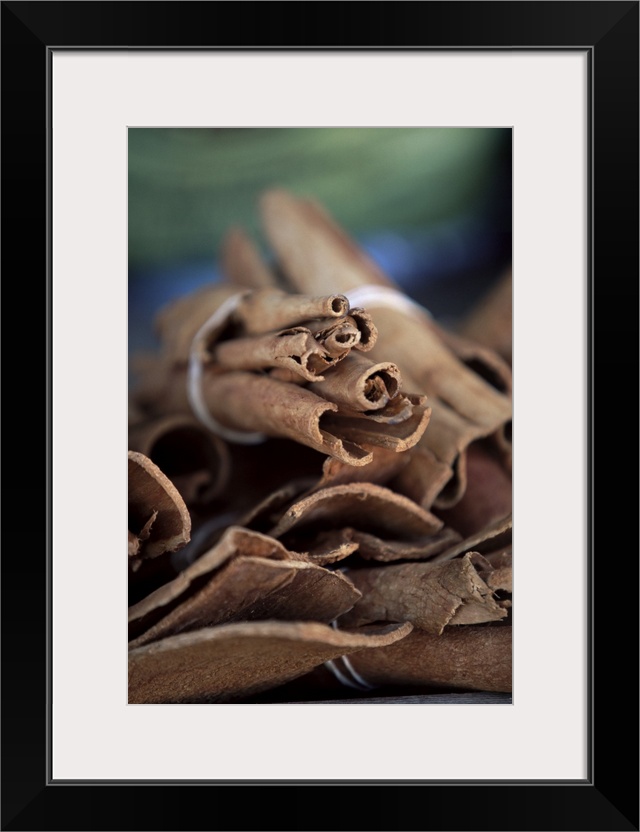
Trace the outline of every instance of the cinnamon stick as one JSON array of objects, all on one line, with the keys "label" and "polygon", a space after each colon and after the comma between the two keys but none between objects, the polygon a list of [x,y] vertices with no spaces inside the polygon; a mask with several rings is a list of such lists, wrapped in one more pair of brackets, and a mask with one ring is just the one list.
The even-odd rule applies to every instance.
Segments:
[{"label": "cinnamon stick", "polygon": [[512,692],[512,627],[501,623],[448,627],[439,635],[415,628],[406,638],[396,644],[347,657],[352,668],[371,687],[387,685],[410,685],[436,689],[505,692]]},{"label": "cinnamon stick", "polygon": [[237,702],[253,694],[272,688],[303,675],[327,660],[391,644],[405,637],[412,630],[410,623],[361,630],[355,633],[340,631],[319,622],[262,621],[237,623],[202,629],[169,637],[129,651],[129,673],[128,700],[130,704],[149,703]]},{"label": "cinnamon stick", "polygon": [[[374,360],[386,360],[396,364],[409,388],[426,392],[432,411],[430,427],[420,444],[429,449],[439,462],[452,468],[471,442],[502,430],[511,418],[511,401],[461,361],[444,342],[427,316],[417,313],[411,314],[381,300],[376,306],[375,315],[379,336],[370,357]],[[347,293],[364,286],[379,286],[387,290],[395,288],[390,280],[335,223],[320,206],[308,200],[298,199],[280,189],[266,193],[261,202],[263,222],[267,236],[276,253],[280,266],[295,291],[317,291],[317,287]],[[419,501],[428,507],[428,487]],[[462,496],[464,483],[460,485],[453,497]],[[464,459],[458,469],[463,473]]]}]

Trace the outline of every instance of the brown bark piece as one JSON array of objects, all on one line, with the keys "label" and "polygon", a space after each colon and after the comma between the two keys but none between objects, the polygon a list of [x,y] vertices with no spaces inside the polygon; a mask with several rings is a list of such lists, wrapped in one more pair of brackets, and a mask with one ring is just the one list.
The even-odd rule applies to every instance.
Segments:
[{"label": "brown bark piece", "polygon": [[438,514],[445,523],[460,532],[463,538],[471,537],[509,514],[512,508],[512,480],[509,474],[495,457],[482,448],[478,443],[467,448],[466,463],[466,488],[463,496],[452,508],[440,510]]},{"label": "brown bark piece", "polygon": [[512,324],[513,320],[512,309],[513,300],[512,293],[512,269],[508,268],[480,300],[459,326],[459,331],[468,338],[491,349],[501,355],[504,360],[511,364],[512,360]]},{"label": "brown bark piece", "polygon": [[415,627],[439,635],[447,625],[481,623],[500,620],[507,615],[494,599],[492,590],[479,575],[479,568],[491,572],[491,566],[479,556],[468,555],[442,564],[420,563],[396,565],[367,569],[351,569],[346,573],[363,595],[352,609],[340,618],[339,625],[346,628],[353,628],[369,623],[385,621],[411,621]]},{"label": "brown bark piece", "polygon": [[349,662],[358,675],[372,686],[395,685],[415,685],[440,689],[512,692],[512,627],[499,623],[446,628],[440,636],[416,628],[398,644],[349,656]]},{"label": "brown bark piece", "polygon": [[231,338],[216,345],[211,351],[212,361],[224,370],[263,370],[273,368],[297,375],[304,381],[318,382],[324,377],[320,374],[336,360],[324,348],[305,327],[293,327],[278,332],[242,338]]},{"label": "brown bark piece", "polygon": [[[499,391],[461,361],[442,339],[427,315],[414,314],[383,303],[374,307],[370,302],[367,307],[374,310],[379,336],[370,357],[375,361],[389,361],[397,365],[408,387],[427,394],[432,411],[431,422],[422,442],[441,463],[449,467],[471,442],[503,431],[512,416],[511,398]],[[294,291],[317,291],[319,286],[330,290],[347,292],[369,284],[394,288],[393,284],[317,204],[294,197],[281,189],[266,192],[261,203],[263,224],[278,260]],[[423,494],[419,500],[424,506],[426,498]],[[456,496],[462,494],[462,482]]]},{"label": "brown bark piece", "polygon": [[[162,345],[162,356],[166,366],[187,364],[196,334],[221,306],[239,293],[238,287],[225,283],[213,283],[204,286],[196,291],[172,301],[160,310],[155,320],[155,328]],[[227,327],[227,321],[223,321],[217,329],[210,331],[213,340]]]},{"label": "brown bark piece", "polygon": [[438,499],[447,494],[449,488],[455,493],[454,502],[459,498],[459,477],[453,482],[455,468],[437,459],[433,452],[424,444],[424,437],[405,457],[406,463],[390,483],[390,487],[409,498],[426,509],[430,509]]},{"label": "brown bark piece", "polygon": [[311,295],[293,293],[274,288],[266,288],[246,293],[233,313],[233,320],[242,326],[244,332],[249,335],[257,335],[285,328],[303,325],[307,320],[328,318],[337,319],[342,318],[349,313],[350,304],[346,297],[339,293]]},{"label": "brown bark piece", "polygon": [[244,622],[203,629],[170,637],[132,650],[129,654],[129,703],[237,702],[248,696],[277,686],[304,674],[326,661],[343,655],[391,644],[405,637],[413,629],[410,623],[367,629],[354,633],[337,630],[325,624],[314,622],[263,621],[259,622]]},{"label": "brown bark piece", "polygon": [[298,198],[282,189],[273,189],[263,194],[260,204],[261,214],[266,234],[288,279],[300,285],[304,284],[317,286],[333,286],[339,283],[342,287],[339,291],[347,292],[365,283],[375,283],[392,287],[391,281],[361,249],[338,226],[322,207],[312,201]]},{"label": "brown bark piece", "polygon": [[128,616],[129,626],[141,632],[173,606],[175,600],[189,592],[194,582],[219,568],[238,556],[270,558],[275,560],[288,561],[295,557],[278,541],[271,537],[239,526],[229,526],[215,545],[177,575],[175,579],[163,585],[129,609]]},{"label": "brown bark piece", "polygon": [[511,544],[512,530],[512,513],[492,523],[484,529],[454,545],[434,557],[435,562],[450,560],[466,552],[475,551],[485,555]]},{"label": "brown bark piece", "polygon": [[128,532],[128,556],[134,556],[138,554],[140,547],[140,542],[138,536],[133,534],[129,529]]},{"label": "brown bark piece", "polygon": [[367,352],[373,348],[378,335],[377,329],[370,314],[362,308],[357,307],[350,309],[348,314],[341,318],[312,320],[304,323],[330,354],[336,356],[343,356],[344,352],[353,349],[363,352]]},{"label": "brown bark piece", "polygon": [[377,418],[377,413],[383,414],[391,406],[392,402],[383,410],[370,414],[352,414],[338,406],[337,412],[327,414],[324,421],[324,426],[342,440],[363,448],[367,446],[377,446],[389,449],[397,453],[402,453],[417,445],[425,433],[431,416],[431,408],[426,406],[426,398],[409,394],[398,397],[405,414],[407,401],[410,406],[410,415],[397,422],[393,419]]},{"label": "brown bark piece", "polygon": [[310,390],[251,373],[232,372],[203,378],[203,393],[207,407],[217,422],[230,429],[250,432],[257,431],[267,435],[288,438],[306,445],[323,453],[332,455],[352,465],[365,465],[370,459],[370,455],[355,443],[338,436],[332,425],[327,424],[327,414],[337,410],[337,406],[322,399]]},{"label": "brown bark piece", "polygon": [[[176,551],[189,541],[191,530],[191,518],[184,500],[174,485],[158,467],[148,457],[138,452],[128,451],[128,500],[129,530],[142,541],[138,555],[143,558],[152,558],[166,552]],[[157,514],[150,527],[144,528],[155,513]],[[148,537],[143,538],[148,529]]]},{"label": "brown bark piece", "polygon": [[140,452],[151,459],[175,485],[187,505],[208,503],[220,494],[228,481],[230,461],[226,444],[194,418],[186,414],[174,414],[140,422],[129,429],[129,446],[131,450]]},{"label": "brown bark piece", "polygon": [[299,534],[302,530],[321,531],[350,526],[388,540],[418,540],[437,532],[442,528],[442,521],[404,497],[384,487],[368,483],[354,483],[330,487],[304,497],[289,508],[270,532],[271,536],[280,538],[294,531]]},{"label": "brown bark piece", "polygon": [[379,410],[397,397],[401,389],[402,381],[398,368],[390,362],[375,363],[362,354],[352,353],[337,366],[326,371],[323,380],[315,383],[313,387],[314,391],[326,399],[360,412]]},{"label": "brown bark piece", "polygon": [[486,561],[490,564],[491,570],[486,572],[481,571],[481,576],[494,591],[500,591],[512,593],[512,552],[510,546],[508,549],[486,555]]},{"label": "brown bark piece", "polygon": [[[444,528],[437,532],[412,541],[398,540],[387,540],[375,535],[348,527],[339,530],[318,533],[315,540],[328,550],[331,544],[336,551],[342,546],[349,544],[354,546],[360,558],[382,562],[390,562],[402,560],[426,560],[449,548],[460,539],[459,534],[452,529]],[[307,554],[315,559],[315,548]]]},{"label": "brown bark piece", "polygon": [[409,463],[411,451],[404,453],[398,453],[394,450],[378,446],[363,444],[361,448],[371,454],[371,461],[364,467],[355,467],[344,463],[332,457],[327,457],[323,464],[321,477],[312,490],[319,490],[328,486],[360,482],[369,482],[374,484],[383,485],[399,474],[402,469]]},{"label": "brown bark piece", "polygon": [[351,608],[361,595],[343,574],[325,569],[318,565],[302,561],[279,561],[256,557],[238,556],[208,576],[205,583],[198,582],[196,593],[186,597],[155,624],[132,641],[130,646],[135,647],[179,633],[242,620],[274,619],[281,620],[314,620],[329,623]]}]

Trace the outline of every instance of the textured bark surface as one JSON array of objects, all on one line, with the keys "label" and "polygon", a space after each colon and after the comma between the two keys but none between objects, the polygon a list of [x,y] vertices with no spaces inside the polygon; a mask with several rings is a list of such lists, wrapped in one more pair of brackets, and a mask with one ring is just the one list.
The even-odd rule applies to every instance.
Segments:
[{"label": "textured bark surface", "polygon": [[[370,356],[374,361],[383,360],[392,362],[398,367],[408,389],[427,394],[432,411],[430,427],[419,444],[429,450],[438,462],[452,469],[456,460],[472,441],[499,433],[506,443],[504,428],[511,419],[512,408],[510,395],[499,391],[458,357],[442,338],[439,329],[428,316],[414,309],[411,313],[381,298],[377,303],[370,301],[367,306],[374,314],[379,335]],[[311,201],[297,198],[285,191],[273,190],[264,195],[261,202],[262,218],[267,237],[275,252],[280,266],[293,291],[312,292],[320,288],[348,293],[366,286],[395,288],[392,282],[337,225],[322,207]],[[435,489],[428,474],[435,474],[431,465],[427,474],[413,476],[413,486],[422,485],[422,493],[413,497],[426,507],[430,507]],[[462,496],[465,482],[461,481],[456,491],[449,489],[448,503]],[[414,466],[420,465],[423,457],[415,457]],[[444,478],[437,473],[439,483]]]},{"label": "textured bark surface", "polygon": [[[129,538],[129,554],[134,547],[133,558],[150,558],[179,549],[189,541],[191,530],[191,518],[184,500],[174,485],[157,466],[148,457],[138,452],[128,451],[128,494]],[[137,537],[139,546],[131,546],[131,534]]]},{"label": "textured bark surface", "polygon": [[491,564],[479,555],[470,553],[461,558],[443,563],[419,563],[387,566],[383,568],[353,569],[346,573],[362,594],[352,610],[340,617],[340,627],[353,628],[366,624],[385,621],[394,622],[411,621],[415,627],[439,635],[447,625],[476,624],[504,619],[508,613],[494,600],[493,591],[486,581],[492,571]]},{"label": "textured bark surface", "polygon": [[455,690],[470,690],[504,692],[512,692],[512,628],[504,624],[483,624],[461,627],[447,627],[440,636],[416,629],[396,645],[381,648],[368,654],[360,654],[349,657],[349,661],[361,678],[374,687],[388,684],[425,686]]},{"label": "textured bark surface", "polygon": [[132,650],[129,654],[129,703],[233,702],[289,681],[336,657],[391,644],[405,637],[413,627],[408,623],[350,633],[315,622],[262,621],[240,623],[208,628],[167,638]]}]

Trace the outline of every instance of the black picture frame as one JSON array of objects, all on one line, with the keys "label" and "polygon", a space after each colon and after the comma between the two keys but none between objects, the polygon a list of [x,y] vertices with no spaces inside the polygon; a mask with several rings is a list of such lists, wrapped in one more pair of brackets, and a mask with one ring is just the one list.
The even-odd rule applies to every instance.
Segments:
[{"label": "black picture frame", "polygon": [[[2,830],[272,830],[358,829],[367,830],[638,830],[638,499],[637,487],[638,382],[638,2],[478,2],[273,3],[269,2],[2,2],[2,259],[9,348],[5,352],[5,414],[10,428],[2,568]],[[590,62],[589,303],[589,494],[590,692],[589,772],[586,781],[383,782],[349,781],[200,783],[154,781],[56,783],[49,779],[51,684],[50,580],[51,456],[51,358],[50,65],[52,49],[173,48],[251,49],[442,49],[587,50]],[[46,416],[46,426],[24,429],[37,416]]]}]

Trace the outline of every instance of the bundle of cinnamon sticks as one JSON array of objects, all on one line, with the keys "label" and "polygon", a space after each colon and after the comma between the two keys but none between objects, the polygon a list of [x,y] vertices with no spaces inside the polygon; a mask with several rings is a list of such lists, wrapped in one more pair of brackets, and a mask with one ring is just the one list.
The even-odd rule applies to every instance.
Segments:
[{"label": "bundle of cinnamon sticks", "polygon": [[505,305],[498,317],[488,300],[455,331],[443,328],[386,276],[319,204],[279,189],[263,194],[259,206],[272,263],[240,228],[230,230],[220,255],[224,278],[165,307],[157,317],[158,352],[138,358],[129,414],[129,702],[136,703],[294,701],[304,691],[317,699],[370,695],[370,691],[416,692],[511,691],[512,617],[511,486],[511,365],[492,345],[492,335],[471,337],[499,320],[505,344]]}]

